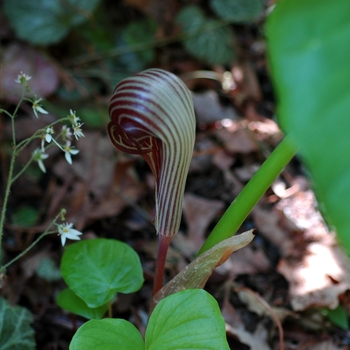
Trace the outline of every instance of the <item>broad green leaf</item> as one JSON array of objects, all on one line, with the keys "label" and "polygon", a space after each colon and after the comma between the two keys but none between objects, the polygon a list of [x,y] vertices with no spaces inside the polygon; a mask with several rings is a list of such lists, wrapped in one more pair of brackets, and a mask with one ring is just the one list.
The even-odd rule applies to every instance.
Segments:
[{"label": "broad green leaf", "polygon": [[101,319],[105,314],[108,308],[108,304],[106,304],[96,308],[91,308],[87,306],[87,304],[72,291],[68,288],[58,293],[56,300],[57,303],[61,308],[73,313],[84,317],[88,319]]},{"label": "broad green leaf", "polygon": [[126,320],[120,319],[104,319],[102,320],[91,320],[80,327],[72,339],[69,349],[72,350],[115,350],[119,349],[128,350],[144,350],[145,348],[143,339],[136,327]]},{"label": "broad green leaf", "polygon": [[155,308],[149,320],[145,336],[146,346],[146,350],[166,350],[189,349],[223,350],[229,349],[226,338],[225,323],[222,317],[217,301],[208,293],[201,289],[189,289],[173,294],[162,300]]},{"label": "broad green leaf", "polygon": [[4,0],[4,11],[9,19],[10,23],[16,32],[19,38],[29,41],[30,43],[43,45],[56,43],[65,37],[71,28],[80,24],[87,20],[89,15],[94,11],[100,0],[38,0],[34,1],[22,0]]},{"label": "broad green leaf", "polygon": [[11,307],[6,300],[0,297],[0,350],[33,350],[37,347],[35,345],[34,332],[30,325],[33,319],[31,313],[26,309],[22,307]]},{"label": "broad green leaf", "polygon": [[219,21],[208,18],[207,19],[199,7],[192,5],[184,8],[178,15],[176,20],[182,28],[183,32],[188,38],[184,40],[184,45],[187,51],[193,55],[193,56],[210,64],[228,64],[233,61],[235,54],[235,38],[232,30],[228,26],[224,26]]},{"label": "broad green leaf", "polygon": [[142,285],[143,281],[143,275],[140,260],[137,254],[131,247],[124,243],[113,239],[93,239],[82,241],[69,245],[64,252],[61,263],[61,272],[64,279],[70,289],[86,303],[89,307],[94,308],[104,305],[114,297],[117,292],[130,293],[137,291]]},{"label": "broad green leaf", "polygon": [[323,314],[328,318],[330,322],[339,327],[345,330],[349,330],[349,321],[347,312],[343,306],[340,305],[334,309],[325,309],[323,310]]},{"label": "broad green leaf", "polygon": [[263,0],[211,0],[210,3],[211,7],[216,14],[220,17],[231,21],[237,23],[247,22],[251,22],[257,19],[263,10]]},{"label": "broad green leaf", "polygon": [[269,59],[278,100],[278,118],[285,132],[289,134],[300,148],[301,155],[309,169],[313,180],[320,207],[329,224],[335,227],[339,240],[350,254],[350,136],[350,92],[349,88],[350,76],[350,2],[346,0],[329,1],[325,0],[286,0],[278,3],[268,20],[266,29]]}]

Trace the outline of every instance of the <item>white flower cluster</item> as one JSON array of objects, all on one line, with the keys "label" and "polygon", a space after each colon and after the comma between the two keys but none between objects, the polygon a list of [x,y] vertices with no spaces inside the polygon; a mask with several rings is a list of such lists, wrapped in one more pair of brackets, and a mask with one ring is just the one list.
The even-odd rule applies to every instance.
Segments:
[{"label": "white flower cluster", "polygon": [[[77,116],[75,111],[70,110],[70,112],[66,119],[71,123],[71,127],[64,125],[61,130],[58,136],[60,136],[64,143],[63,145],[59,144],[53,136],[55,132],[52,126],[47,127],[42,135],[41,149],[36,149],[33,153],[33,160],[37,162],[40,169],[45,173],[46,171],[43,161],[48,158],[48,154],[45,153],[45,142],[48,143],[54,142],[65,154],[65,158],[69,164],[72,164],[72,155],[76,155],[80,152],[72,146],[72,136],[74,136],[76,140],[84,136],[82,129],[83,124]],[[24,98],[31,102],[33,111],[36,118],[38,118],[39,114],[49,114],[41,105],[42,98],[38,98],[36,97],[32,99]],[[31,77],[24,73],[22,71],[14,81],[28,88],[28,83]]]},{"label": "white flower cluster", "polygon": [[[73,134],[76,140],[84,136],[81,128],[83,124],[77,116],[75,111],[70,110],[69,115],[61,121],[67,120],[71,125],[71,127],[64,125],[58,135],[63,141],[63,145],[59,144],[53,136],[55,132],[53,124],[47,127],[43,132],[41,136],[41,147],[37,149],[33,152],[32,159],[37,162],[40,169],[45,173],[46,169],[43,161],[49,157],[49,155],[45,153],[46,143],[49,144],[53,142],[65,153],[65,157],[68,163],[72,165],[72,155],[75,155],[80,152],[71,145]],[[64,223],[62,224],[56,224],[58,233],[61,239],[62,246],[64,246],[67,239],[76,240],[80,240],[81,232],[73,228],[73,223]],[[22,99],[32,103],[32,107],[35,117],[38,118],[40,114],[48,114],[48,112],[42,107],[40,103],[42,99],[36,97],[32,99],[24,97]],[[21,71],[15,82],[25,87],[29,93],[29,82],[32,77],[26,74]]]},{"label": "white flower cluster", "polygon": [[80,118],[76,117],[76,112],[70,111],[70,115],[69,113],[68,118],[72,124],[71,128],[65,125],[63,126],[59,135],[62,139],[64,143],[63,145],[59,144],[53,136],[55,132],[52,126],[46,128],[42,136],[41,148],[34,151],[33,156],[34,160],[37,161],[40,168],[43,172],[47,172],[46,171],[43,160],[48,158],[48,154],[45,153],[45,142],[48,143],[54,142],[65,154],[65,158],[69,164],[72,164],[72,155],[75,155],[79,153],[79,150],[75,149],[75,147],[71,145],[72,141],[72,136],[74,135],[77,141],[80,137],[84,137],[81,127],[83,125],[80,121]]}]

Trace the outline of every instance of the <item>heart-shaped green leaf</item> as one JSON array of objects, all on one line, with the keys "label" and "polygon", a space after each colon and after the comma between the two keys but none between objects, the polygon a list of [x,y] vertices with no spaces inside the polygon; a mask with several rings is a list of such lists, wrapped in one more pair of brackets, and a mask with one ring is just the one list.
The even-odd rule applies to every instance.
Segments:
[{"label": "heart-shaped green leaf", "polygon": [[144,350],[145,348],[143,338],[137,329],[128,321],[121,319],[105,319],[101,320],[91,320],[80,327],[72,339],[69,349],[72,350],[85,350],[89,349],[102,350],[114,350],[118,349],[129,350]]},{"label": "heart-shaped green leaf", "polygon": [[223,350],[229,349],[226,338],[225,323],[222,317],[217,301],[208,293],[201,289],[188,289],[171,295],[159,302],[150,317],[145,336],[147,350],[166,350],[189,349]]},{"label": "heart-shaped green leaf", "polygon": [[93,239],[77,242],[67,247],[63,255],[61,263],[61,270],[62,276],[70,289],[86,303],[91,308],[95,308],[104,305],[114,297],[117,292],[130,293],[137,291],[142,285],[143,281],[143,274],[140,260],[137,254],[131,247],[124,243],[113,239]]},{"label": "heart-shaped green leaf", "polygon": [[235,54],[235,39],[234,34],[230,27],[224,25],[216,20],[207,18],[199,7],[194,5],[190,5],[181,10],[176,20],[182,28],[185,35],[190,37],[184,40],[184,45],[190,54],[211,64],[228,64],[233,61]]},{"label": "heart-shaped green leaf", "polygon": [[31,313],[26,309],[22,307],[11,307],[6,300],[0,297],[0,349],[13,350],[35,350],[34,330],[29,326],[33,319]]},{"label": "heart-shaped green leaf", "polygon": [[263,1],[261,0],[211,0],[210,4],[214,12],[220,17],[224,19],[227,19],[233,22],[239,23],[246,22],[250,22],[256,20],[263,10]]},{"label": "heart-shaped green leaf", "polygon": [[51,44],[57,42],[67,35],[71,27],[78,25],[87,20],[88,14],[93,11],[101,0],[67,0],[63,1],[41,0],[32,1],[22,0],[4,0],[4,12],[8,17],[19,38],[23,39],[35,44]]},{"label": "heart-shaped green leaf", "polygon": [[92,308],[88,307],[86,303],[80,298],[71,290],[68,288],[59,293],[57,296],[56,301],[61,308],[78,315],[84,317],[88,319],[101,319],[106,312],[108,308],[108,304],[106,304],[96,308]]},{"label": "heart-shaped green leaf", "polygon": [[278,117],[283,128],[300,148],[300,152],[311,173],[320,207],[328,222],[335,227],[339,240],[350,254],[350,226],[349,222],[350,204],[350,92],[349,88],[350,76],[350,2],[345,0],[294,0],[279,2],[267,22],[268,51],[273,78],[278,99]]}]

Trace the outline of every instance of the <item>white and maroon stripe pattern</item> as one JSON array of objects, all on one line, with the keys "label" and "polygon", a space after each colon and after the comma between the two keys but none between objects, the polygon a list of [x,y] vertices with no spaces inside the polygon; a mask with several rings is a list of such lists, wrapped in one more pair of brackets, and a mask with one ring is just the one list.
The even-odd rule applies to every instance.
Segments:
[{"label": "white and maroon stripe pattern", "polygon": [[193,149],[195,136],[195,118],[191,94],[183,82],[175,75],[160,69],[150,69],[122,81],[116,86],[110,103],[109,110],[111,121],[108,126],[109,135],[115,147],[125,152],[140,154],[148,163],[151,168],[156,180],[156,203],[154,223],[158,233],[167,236],[173,236],[178,230],[181,218],[184,189]]}]

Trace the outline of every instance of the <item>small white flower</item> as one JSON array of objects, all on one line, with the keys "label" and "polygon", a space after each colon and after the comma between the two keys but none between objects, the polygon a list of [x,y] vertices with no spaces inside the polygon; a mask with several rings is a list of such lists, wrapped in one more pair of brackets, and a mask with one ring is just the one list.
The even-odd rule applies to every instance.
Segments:
[{"label": "small white flower", "polygon": [[54,134],[54,130],[53,127],[48,127],[47,129],[46,127],[45,133],[42,135],[41,146],[42,151],[44,151],[44,147],[45,141],[45,139],[47,143],[50,143],[52,140],[56,142],[53,138],[52,135]]},{"label": "small white flower", "polygon": [[53,127],[49,127],[47,128],[46,129],[45,134],[45,138],[48,143],[50,143],[52,139],[52,135],[54,134],[54,130]]},{"label": "small white flower", "polygon": [[62,133],[62,136],[63,140],[70,140],[72,136],[72,132],[71,132],[70,128],[65,125],[63,125],[61,133]]},{"label": "small white flower", "polygon": [[61,237],[61,242],[63,247],[64,246],[66,242],[66,239],[76,240],[80,240],[80,237],[78,236],[82,235],[82,232],[79,231],[72,228],[74,224],[70,223],[66,223],[58,225],[58,235],[62,236]]},{"label": "small white flower", "polygon": [[37,149],[33,152],[33,159],[38,162],[38,165],[41,170],[45,173],[46,173],[46,169],[44,165],[43,160],[47,159],[50,156],[46,154],[42,151],[43,150]]},{"label": "small white flower", "polygon": [[28,81],[32,78],[32,77],[26,74],[21,71],[17,78],[16,80],[15,78],[15,82],[25,86],[27,86]]},{"label": "small white flower", "polygon": [[85,136],[82,131],[81,126],[84,124],[80,123],[76,123],[78,124],[73,124],[72,126],[73,130],[73,134],[78,141],[79,137],[83,137]]},{"label": "small white flower", "polygon": [[37,119],[38,117],[38,112],[44,114],[48,114],[48,112],[42,108],[40,104],[38,103],[43,99],[41,98],[37,99],[36,97],[33,101],[32,108],[34,113]]},{"label": "small white flower", "polygon": [[79,153],[79,150],[73,149],[73,148],[70,141],[67,141],[65,146],[64,146],[63,150],[65,153],[65,157],[68,163],[71,164],[72,164],[72,160],[71,155],[75,155]]},{"label": "small white flower", "polygon": [[74,124],[79,124],[80,118],[76,116],[76,111],[72,111],[70,108],[70,114],[68,115],[69,121],[70,119],[71,124],[76,125]]}]

